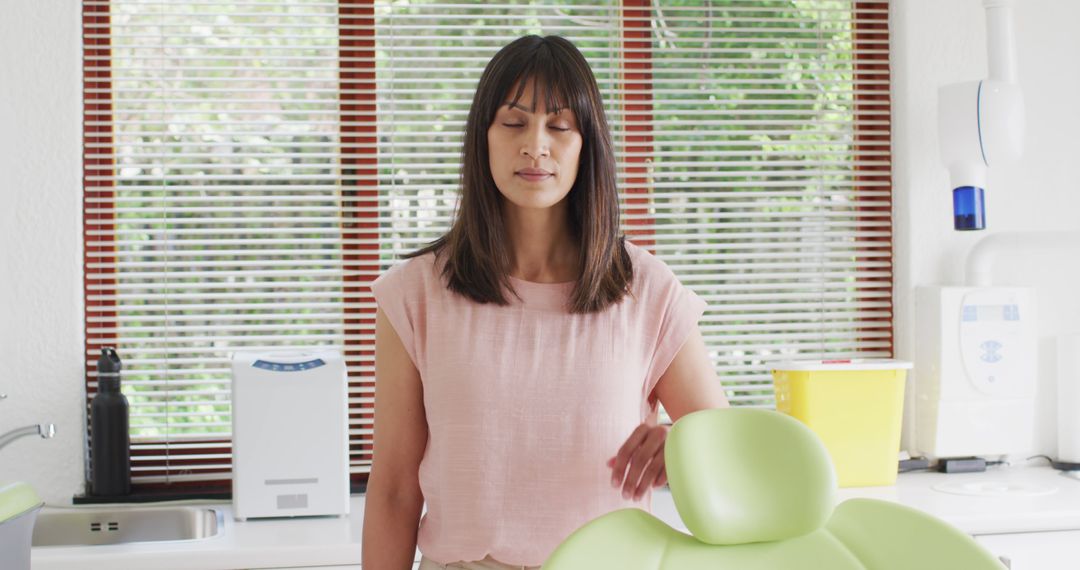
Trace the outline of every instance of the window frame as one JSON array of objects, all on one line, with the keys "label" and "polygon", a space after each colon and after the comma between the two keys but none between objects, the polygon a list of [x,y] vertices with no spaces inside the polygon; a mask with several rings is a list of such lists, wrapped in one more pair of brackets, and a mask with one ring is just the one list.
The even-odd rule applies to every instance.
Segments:
[{"label": "window frame", "polygon": [[[338,0],[340,53],[343,57],[338,84],[372,90],[367,94],[341,93],[341,114],[357,117],[359,121],[343,121],[341,132],[342,150],[341,173],[355,175],[342,179],[342,194],[355,208],[345,208],[342,236],[348,243],[343,248],[345,295],[369,301],[366,308],[346,307],[344,330],[356,337],[374,328],[375,310],[369,287],[379,270],[379,202],[376,125],[375,0]],[[116,343],[116,334],[92,332],[90,317],[117,317],[115,302],[91,299],[91,286],[95,295],[117,291],[107,288],[109,273],[89,272],[90,264],[116,260],[106,254],[114,249],[112,232],[90,232],[92,220],[94,230],[115,230],[107,214],[88,214],[91,201],[99,208],[112,210],[115,203],[115,181],[94,179],[101,166],[114,162],[111,100],[112,76],[109,33],[110,0],[83,0],[84,63],[83,93],[83,188],[85,380],[87,413],[86,446],[89,450],[89,404],[96,392],[95,364],[100,346]],[[625,233],[647,249],[654,245],[655,224],[649,214],[649,170],[653,149],[651,96],[652,64],[648,50],[625,53],[621,88],[632,89],[621,103],[628,121],[627,150],[633,153],[623,167],[627,177],[620,189],[627,213],[636,217],[624,224]],[[888,15],[880,2],[853,1],[856,98],[856,120],[862,103],[873,104],[874,111],[890,110],[890,85],[860,84],[864,71],[889,71],[889,55],[863,53],[857,48],[871,31],[876,42],[888,36]],[[133,484],[133,495],[228,495],[232,485],[229,460],[184,459],[183,454],[173,454],[169,462],[138,460],[155,452],[132,446],[132,464],[160,468],[162,473],[181,471],[186,463],[220,463],[221,480]],[[891,216],[892,196],[891,169],[858,164],[860,142],[880,150],[892,135],[865,129],[856,132],[856,181],[877,183],[889,193],[888,205],[868,205],[863,208]],[[652,0],[621,0],[624,45],[647,49],[655,38],[648,19],[653,6]],[[346,340],[346,365],[374,370],[374,336],[361,341]],[[350,420],[363,429],[373,429],[373,407],[350,407]],[[348,380],[350,393],[375,391],[373,374]],[[885,252],[892,268],[892,236],[878,239],[860,252]],[[229,439],[208,439],[198,454],[231,452]],[[889,300],[889,316],[878,319],[892,322],[892,277],[877,279]],[[371,456],[371,443],[350,443],[350,453]],[[363,489],[368,473],[354,473],[351,477],[354,490]],[[894,329],[889,326],[888,352],[894,351]],[[891,147],[886,143],[886,161],[891,165]],[[85,472],[89,481],[89,460]]]}]

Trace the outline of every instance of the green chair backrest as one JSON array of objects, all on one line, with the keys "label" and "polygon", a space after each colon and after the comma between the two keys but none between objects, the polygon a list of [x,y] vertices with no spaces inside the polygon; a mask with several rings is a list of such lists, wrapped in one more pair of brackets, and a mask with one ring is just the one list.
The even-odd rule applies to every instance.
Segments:
[{"label": "green chair backrest", "polygon": [[24,482],[16,482],[0,486],[0,523],[22,514],[31,509],[40,505],[42,501],[30,485]]},{"label": "green chair backrest", "polygon": [[814,433],[796,419],[771,410],[726,408],[700,411],[683,417],[671,428],[665,448],[666,470],[675,506],[691,535],[678,531],[641,509],[622,509],[592,520],[567,538],[543,565],[544,570],[592,570],[608,568],[624,570],[767,569],[894,570],[929,567],[998,570],[1004,567],[968,535],[925,513],[893,503],[865,499],[849,500],[834,509],[837,483],[827,450]]}]

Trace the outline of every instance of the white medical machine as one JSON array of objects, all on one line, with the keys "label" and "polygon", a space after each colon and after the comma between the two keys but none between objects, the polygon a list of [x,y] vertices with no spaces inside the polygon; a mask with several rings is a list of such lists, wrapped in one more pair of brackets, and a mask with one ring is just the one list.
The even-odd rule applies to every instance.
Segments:
[{"label": "white medical machine", "polygon": [[987,456],[1029,452],[1034,448],[1035,402],[1037,374],[1037,336],[1035,299],[1033,289],[1012,287],[948,287],[933,286],[916,288],[916,352],[915,397],[916,447],[920,453],[933,457]]},{"label": "white medical machine", "polygon": [[235,352],[232,358],[233,502],[235,519],[243,521],[250,518],[331,515],[345,516],[349,513],[349,469],[347,379],[345,364],[339,352],[332,350],[314,350],[306,352]]},{"label": "white medical machine", "polygon": [[983,230],[986,226],[984,190],[987,186],[987,168],[1006,164],[1019,158],[1023,150],[1023,136],[1025,124],[1023,93],[1017,81],[1012,12],[1012,0],[982,0],[986,12],[988,75],[986,79],[949,84],[941,87],[938,93],[938,131],[941,160],[949,170],[953,194],[954,226],[956,230]]}]

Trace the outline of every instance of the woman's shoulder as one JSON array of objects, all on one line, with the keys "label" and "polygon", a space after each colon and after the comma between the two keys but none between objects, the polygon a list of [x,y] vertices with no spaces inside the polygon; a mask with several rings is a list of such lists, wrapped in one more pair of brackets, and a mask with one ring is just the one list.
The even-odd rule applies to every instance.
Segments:
[{"label": "woman's shoulder", "polygon": [[434,252],[428,252],[421,255],[397,261],[384,271],[376,278],[375,282],[388,282],[397,287],[424,287],[436,273],[436,256]]},{"label": "woman's shoulder", "polygon": [[665,262],[644,247],[633,242],[628,238],[624,243],[634,269],[634,281],[644,287],[662,285],[676,278],[673,272]]}]

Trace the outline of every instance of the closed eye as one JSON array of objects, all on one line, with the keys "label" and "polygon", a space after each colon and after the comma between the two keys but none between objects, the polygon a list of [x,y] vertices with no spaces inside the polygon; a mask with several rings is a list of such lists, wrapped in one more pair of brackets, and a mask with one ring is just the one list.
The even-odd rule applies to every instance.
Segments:
[{"label": "closed eye", "polygon": [[[515,124],[503,123],[504,126],[513,128],[525,126],[522,124]],[[548,127],[555,130],[564,132],[570,130],[570,128],[561,128],[552,126]]]}]

